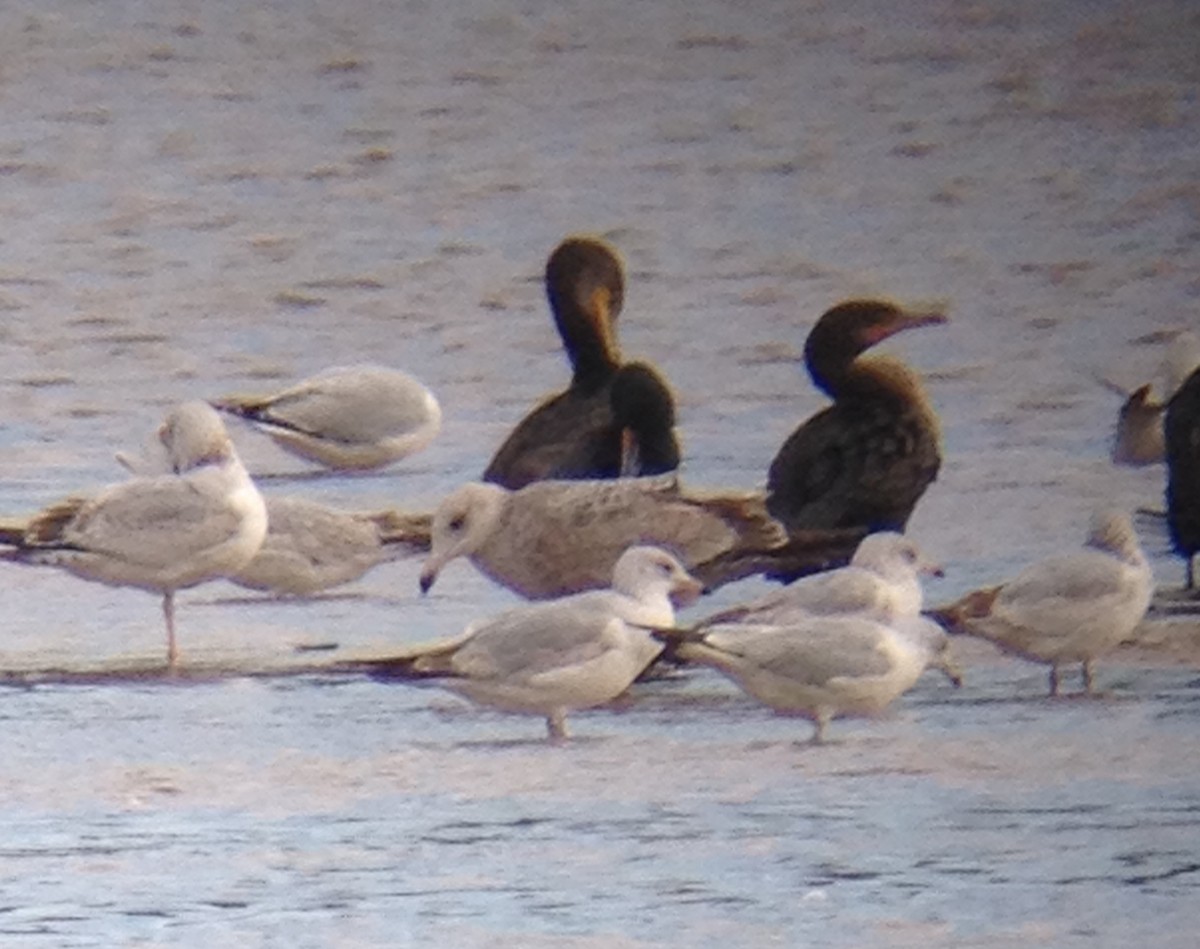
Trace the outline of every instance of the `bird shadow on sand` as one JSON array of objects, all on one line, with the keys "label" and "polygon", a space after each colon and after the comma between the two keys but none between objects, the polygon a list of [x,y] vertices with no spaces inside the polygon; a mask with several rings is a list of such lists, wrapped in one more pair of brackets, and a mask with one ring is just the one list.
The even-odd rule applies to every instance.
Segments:
[{"label": "bird shadow on sand", "polygon": [[190,600],[188,605],[207,606],[303,605],[315,602],[363,601],[375,598],[369,593],[360,591],[348,591],[344,592],[325,592],[295,596],[264,593],[222,596],[209,599]]},{"label": "bird shadow on sand", "polygon": [[358,481],[377,479],[382,481],[405,477],[436,474],[438,469],[431,467],[389,467],[384,469],[370,470],[327,469],[318,468],[289,471],[251,472],[253,479],[260,483],[277,483],[282,484],[319,482],[337,479],[352,479]]}]

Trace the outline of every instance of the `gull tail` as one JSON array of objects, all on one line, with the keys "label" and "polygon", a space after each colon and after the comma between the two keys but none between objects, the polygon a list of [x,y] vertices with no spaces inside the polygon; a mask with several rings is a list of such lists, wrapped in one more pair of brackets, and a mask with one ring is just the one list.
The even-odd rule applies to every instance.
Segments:
[{"label": "gull tail", "polygon": [[341,671],[361,673],[380,680],[414,680],[452,677],[459,674],[453,665],[454,654],[472,633],[468,631],[457,637],[432,643],[418,644],[403,652],[385,656],[350,659],[338,664]]},{"label": "gull tail", "polygon": [[965,633],[973,620],[977,620],[986,617],[990,614],[995,600],[1003,586],[996,586],[972,591],[955,602],[926,610],[925,614],[944,628],[948,633],[955,634]]}]

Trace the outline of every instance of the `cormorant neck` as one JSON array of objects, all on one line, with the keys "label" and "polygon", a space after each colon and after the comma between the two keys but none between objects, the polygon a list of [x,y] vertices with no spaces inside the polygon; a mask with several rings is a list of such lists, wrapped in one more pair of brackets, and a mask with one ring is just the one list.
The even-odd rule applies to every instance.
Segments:
[{"label": "cormorant neck", "polygon": [[920,380],[915,373],[899,360],[885,356],[855,358],[841,375],[834,390],[825,389],[836,401],[855,400],[887,401],[923,407],[929,404]]},{"label": "cormorant neck", "polygon": [[608,384],[619,367],[619,362],[606,353],[598,353],[594,350],[585,349],[573,354],[568,348],[568,354],[573,366],[572,389],[589,394],[598,391]]},{"label": "cormorant neck", "polygon": [[856,359],[867,347],[859,339],[847,334],[819,332],[822,328],[819,324],[808,336],[805,346],[805,364],[813,383],[836,401],[839,393],[847,383],[847,379],[854,374]]},{"label": "cormorant neck", "polygon": [[602,301],[592,300],[587,308],[575,300],[552,294],[550,300],[564,348],[573,370],[572,388],[587,392],[594,391],[609,383],[620,365],[620,355],[615,341],[609,313]]}]

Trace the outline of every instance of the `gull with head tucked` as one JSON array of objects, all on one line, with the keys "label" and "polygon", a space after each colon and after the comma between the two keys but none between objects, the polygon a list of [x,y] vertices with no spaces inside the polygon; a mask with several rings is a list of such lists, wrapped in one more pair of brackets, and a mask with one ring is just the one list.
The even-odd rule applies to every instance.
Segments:
[{"label": "gull with head tucked", "polygon": [[411,376],[398,370],[370,365],[331,368],[269,395],[234,395],[211,401],[214,407],[242,419],[271,437],[280,447],[293,454],[334,470],[371,470],[381,468],[425,448],[440,431],[442,412],[432,392]]}]

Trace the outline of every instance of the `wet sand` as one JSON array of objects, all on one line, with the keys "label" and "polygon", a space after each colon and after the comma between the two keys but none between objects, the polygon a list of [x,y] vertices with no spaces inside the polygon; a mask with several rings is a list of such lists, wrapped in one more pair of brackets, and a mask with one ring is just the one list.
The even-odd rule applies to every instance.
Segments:
[{"label": "wet sand", "polygon": [[[482,1],[443,7],[315,0],[281,6],[52,0],[0,10],[0,212],[0,514],[17,514],[123,477],[112,452],[136,449],[175,400],[273,388],[338,363],[381,361],[417,374],[442,401],[445,427],[430,449],[377,476],[323,478],[244,427],[232,433],[265,489],[352,508],[426,508],[482,468],[514,420],[567,376],[539,282],[546,253],[568,232],[602,232],[626,255],[630,280],[619,331],[627,354],[656,361],[678,392],[687,478],[699,485],[757,486],[785,435],[823,403],[797,365],[806,331],[825,308],[851,293],[945,302],[953,322],[887,343],[924,373],[944,425],[945,463],[910,529],[948,571],[927,593],[940,603],[1081,540],[1093,504],[1162,508],[1163,468],[1113,469],[1107,451],[1120,400],[1096,376],[1133,386],[1154,377],[1165,331],[1197,323],[1199,17],[1188,3],[840,3],[558,5],[550,12]],[[270,601],[220,583],[180,594],[176,620],[187,677],[160,681],[161,623],[156,597],[0,564],[2,819],[0,941],[6,946],[974,946],[1192,946],[1199,916],[1198,623],[1163,612],[1098,669],[1101,698],[1046,700],[1044,670],[964,641],[967,686],[955,693],[931,676],[879,721],[834,723],[830,748],[798,748],[808,725],[774,717],[713,676],[649,685],[622,708],[579,715],[571,746],[546,748],[540,721],[492,715],[442,693],[331,673],[338,658],[430,639],[517,601],[463,564],[451,565],[431,597],[418,597],[415,560],[381,566],[343,594],[304,603]],[[1161,587],[1178,587],[1184,574],[1155,519],[1137,521]],[[720,592],[696,612],[760,593],[754,580]]]}]

